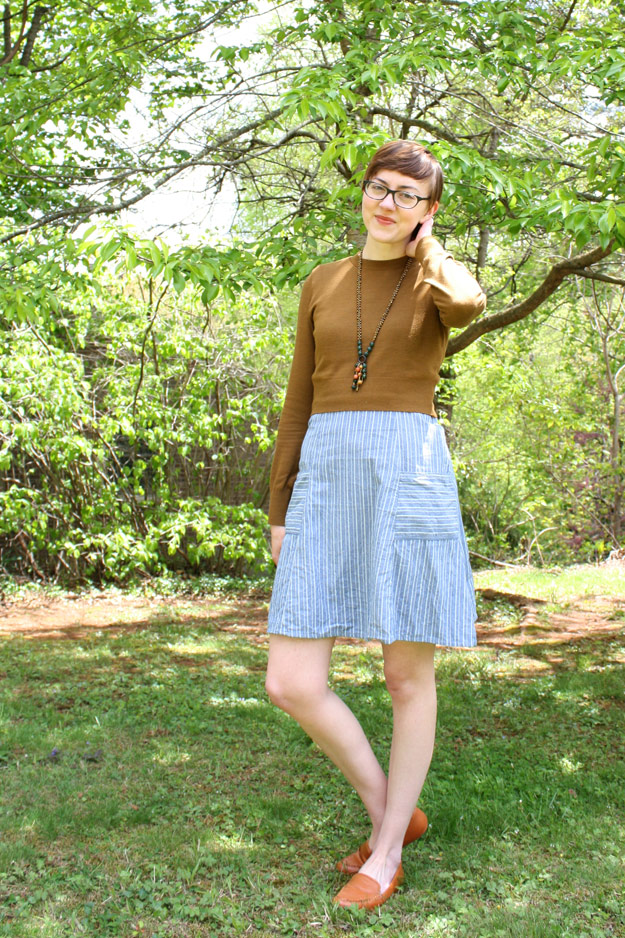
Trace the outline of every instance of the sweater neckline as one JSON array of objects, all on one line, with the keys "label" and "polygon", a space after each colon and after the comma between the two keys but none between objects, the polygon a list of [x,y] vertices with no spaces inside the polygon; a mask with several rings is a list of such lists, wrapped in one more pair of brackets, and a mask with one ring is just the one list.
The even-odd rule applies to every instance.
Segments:
[{"label": "sweater neckline", "polygon": [[[386,260],[376,260],[363,258],[362,263],[363,270],[382,272],[387,270],[392,271],[401,271],[407,260],[407,256],[405,255],[400,257]],[[353,267],[358,267],[358,253],[348,258]],[[413,258],[413,265],[416,259]]]}]

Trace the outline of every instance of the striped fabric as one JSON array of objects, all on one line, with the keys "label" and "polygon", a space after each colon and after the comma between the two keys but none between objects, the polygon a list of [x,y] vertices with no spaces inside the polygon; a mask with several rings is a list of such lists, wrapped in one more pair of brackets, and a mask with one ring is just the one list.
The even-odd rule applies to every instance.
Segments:
[{"label": "striped fabric", "polygon": [[456,484],[443,430],[435,418],[422,413],[390,411],[344,411],[312,414],[303,443],[298,474],[286,515],[286,532],[277,568],[269,613],[268,632],[306,638],[337,636],[376,639],[389,644],[397,640],[430,642],[441,646],[468,647],[476,645],[474,586],[460,512]]}]

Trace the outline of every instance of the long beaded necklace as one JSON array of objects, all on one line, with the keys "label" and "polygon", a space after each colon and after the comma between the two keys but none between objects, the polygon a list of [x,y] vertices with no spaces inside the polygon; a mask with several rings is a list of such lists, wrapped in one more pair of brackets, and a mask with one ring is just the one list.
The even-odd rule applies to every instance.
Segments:
[{"label": "long beaded necklace", "polygon": [[362,251],[360,251],[358,257],[357,294],[357,349],[358,359],[356,363],[351,388],[357,392],[367,376],[367,360],[374,346],[376,340],[412,262],[412,258],[408,257],[404,266],[402,273],[387,307],[378,324],[373,337],[363,355],[362,337],[361,298],[362,272]]}]

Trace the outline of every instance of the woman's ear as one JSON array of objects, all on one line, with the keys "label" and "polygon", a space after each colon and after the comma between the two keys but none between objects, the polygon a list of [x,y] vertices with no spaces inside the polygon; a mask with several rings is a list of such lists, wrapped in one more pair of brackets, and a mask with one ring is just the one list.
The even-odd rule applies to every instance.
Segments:
[{"label": "woman's ear", "polygon": [[425,218],[432,217],[435,215],[438,210],[440,206],[440,204],[437,200],[431,207],[427,213],[425,217]]}]

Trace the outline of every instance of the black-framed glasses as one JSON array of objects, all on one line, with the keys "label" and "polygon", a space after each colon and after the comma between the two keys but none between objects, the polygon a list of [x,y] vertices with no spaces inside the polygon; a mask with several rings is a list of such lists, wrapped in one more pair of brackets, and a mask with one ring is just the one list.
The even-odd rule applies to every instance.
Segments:
[{"label": "black-framed glasses", "polygon": [[363,184],[363,188],[367,196],[377,201],[381,201],[390,193],[392,194],[394,203],[398,207],[406,209],[411,209],[417,206],[420,201],[429,201],[431,197],[423,197],[413,192],[405,190],[392,190],[384,184],[375,180],[366,180]]}]

